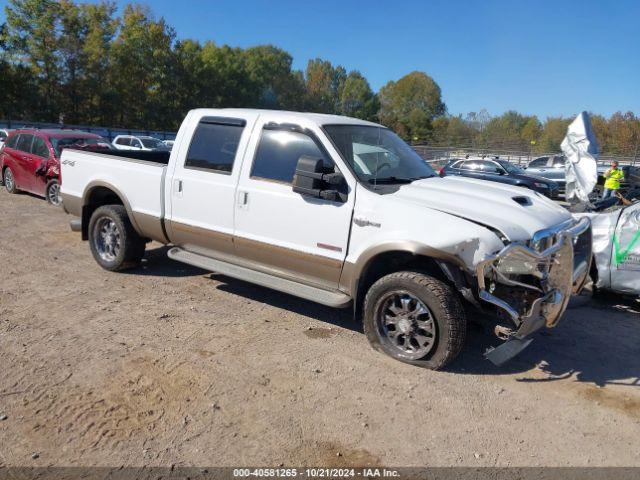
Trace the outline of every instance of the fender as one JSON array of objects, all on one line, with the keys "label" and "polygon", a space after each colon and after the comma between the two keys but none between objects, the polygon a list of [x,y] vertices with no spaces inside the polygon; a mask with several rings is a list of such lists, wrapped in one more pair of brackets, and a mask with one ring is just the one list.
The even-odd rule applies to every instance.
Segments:
[{"label": "fender", "polygon": [[136,221],[135,215],[127,198],[115,187],[107,182],[97,180],[89,183],[84,190],[82,198],[82,211],[89,203],[89,199],[94,189],[98,187],[103,187],[112,191],[120,199],[126,210],[130,221],[134,229],[139,235],[144,237],[144,234]]},{"label": "fender", "polygon": [[373,260],[379,255],[388,252],[405,252],[413,255],[426,257],[450,263],[458,267],[463,271],[468,273],[473,276],[474,272],[468,268],[464,261],[454,254],[437,249],[416,241],[399,240],[397,241],[387,241],[373,246],[363,251],[355,263],[345,262],[340,280],[340,289],[349,293],[354,299],[356,298],[360,279]]}]

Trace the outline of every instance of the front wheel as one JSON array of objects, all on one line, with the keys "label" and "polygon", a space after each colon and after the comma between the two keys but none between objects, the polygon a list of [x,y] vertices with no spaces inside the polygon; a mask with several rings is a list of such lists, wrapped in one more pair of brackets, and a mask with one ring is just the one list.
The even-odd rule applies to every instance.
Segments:
[{"label": "front wheel", "polygon": [[132,226],[125,208],[121,205],[108,205],[100,207],[93,212],[88,226],[89,242],[91,251],[97,263],[105,269],[111,271],[119,271],[138,266],[144,254],[146,242],[138,234]]},{"label": "front wheel", "polygon": [[419,272],[403,271],[384,276],[373,284],[365,297],[364,310],[364,332],[373,347],[400,361],[436,370],[440,369],[453,360],[459,353],[463,346],[466,333],[466,317],[462,304],[453,289],[438,279]]},{"label": "front wheel", "polygon": [[58,179],[53,179],[48,182],[45,192],[46,199],[48,203],[54,206],[60,206],[62,202],[60,194],[60,185]]},{"label": "front wheel", "polygon": [[3,181],[6,191],[11,194],[15,194],[18,190],[15,182],[15,178],[12,171],[10,167],[6,167],[3,173]]}]

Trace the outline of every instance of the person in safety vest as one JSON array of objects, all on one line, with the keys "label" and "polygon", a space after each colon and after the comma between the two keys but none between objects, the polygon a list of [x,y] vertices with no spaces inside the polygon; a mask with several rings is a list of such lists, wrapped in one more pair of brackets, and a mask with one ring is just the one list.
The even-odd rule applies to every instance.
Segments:
[{"label": "person in safety vest", "polygon": [[602,198],[603,200],[612,196],[620,189],[620,185],[624,178],[624,172],[619,168],[617,160],[612,163],[611,168],[606,171],[604,175],[605,181],[604,186],[604,190]]}]

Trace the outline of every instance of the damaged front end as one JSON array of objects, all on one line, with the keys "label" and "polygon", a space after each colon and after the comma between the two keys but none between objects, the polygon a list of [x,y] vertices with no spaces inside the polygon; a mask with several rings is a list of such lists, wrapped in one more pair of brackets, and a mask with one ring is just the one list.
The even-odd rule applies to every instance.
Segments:
[{"label": "damaged front end", "polygon": [[588,277],[592,255],[592,236],[589,218],[583,218],[578,221],[571,220],[555,227],[537,232],[527,244],[511,243],[496,254],[479,263],[477,267],[478,294],[479,299],[496,307],[501,316],[507,319],[509,326],[497,325],[495,334],[505,342],[501,345],[488,351],[485,355],[493,364],[500,365],[521,352],[532,340],[529,336],[534,332],[544,327],[554,327],[564,312],[572,294],[579,293]]}]

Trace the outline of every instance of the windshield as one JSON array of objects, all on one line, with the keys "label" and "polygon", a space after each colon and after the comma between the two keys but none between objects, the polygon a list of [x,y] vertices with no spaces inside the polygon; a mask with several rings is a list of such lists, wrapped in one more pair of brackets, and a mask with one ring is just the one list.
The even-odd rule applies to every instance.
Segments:
[{"label": "windshield", "polygon": [[145,148],[164,148],[167,146],[161,142],[161,141],[154,138],[140,138],[141,141]]},{"label": "windshield", "polygon": [[414,180],[437,176],[435,172],[414,150],[389,129],[381,127],[360,125],[324,125],[325,130],[343,157],[350,165],[355,173],[361,181],[373,185],[381,184],[408,183]]},{"label": "windshield", "polygon": [[520,167],[510,163],[510,162],[502,160],[497,161],[507,172],[512,173],[525,173],[523,169]]},{"label": "windshield", "polygon": [[89,150],[107,150],[111,148],[109,142],[105,139],[101,137],[64,137],[60,138],[49,138],[54,149],[56,156],[60,157],[61,150],[65,148],[69,148]]}]

